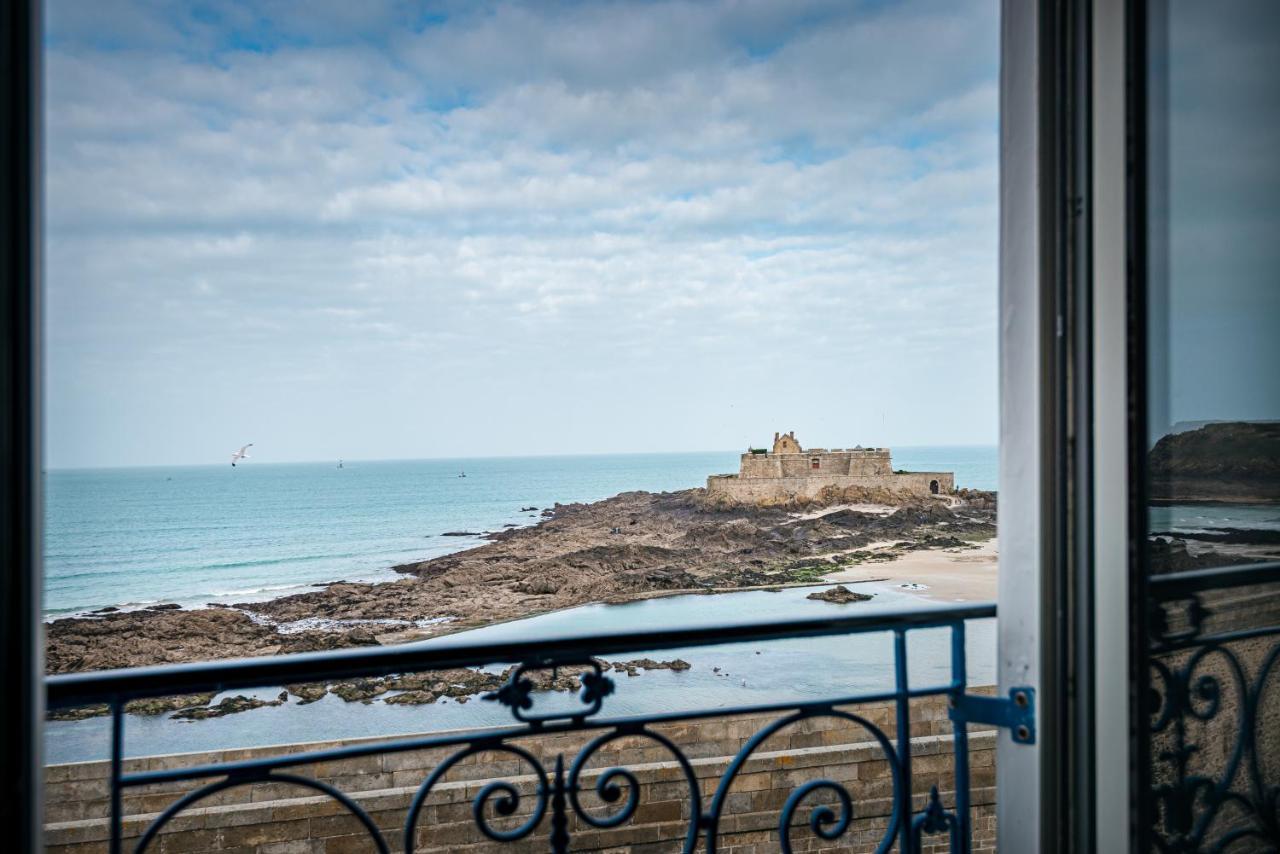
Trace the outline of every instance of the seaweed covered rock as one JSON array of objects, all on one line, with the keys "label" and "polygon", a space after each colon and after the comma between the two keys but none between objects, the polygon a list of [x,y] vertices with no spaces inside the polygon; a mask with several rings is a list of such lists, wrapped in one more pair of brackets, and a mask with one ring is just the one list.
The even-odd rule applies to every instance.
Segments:
[{"label": "seaweed covered rock", "polygon": [[819,591],[811,592],[806,599],[842,604],[869,600],[873,598],[871,594],[865,594],[852,591],[843,585],[838,585]]}]

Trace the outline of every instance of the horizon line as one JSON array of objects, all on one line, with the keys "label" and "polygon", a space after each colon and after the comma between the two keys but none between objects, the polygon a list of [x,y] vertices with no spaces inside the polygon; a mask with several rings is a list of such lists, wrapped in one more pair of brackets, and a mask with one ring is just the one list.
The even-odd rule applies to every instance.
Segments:
[{"label": "horizon line", "polygon": [[[742,454],[742,450],[710,449],[680,451],[607,451],[580,453],[495,454],[441,457],[402,457],[380,458],[349,457],[301,460],[264,461],[244,464],[248,466],[303,465],[331,465],[336,461],[358,463],[427,462],[446,462],[559,458],[604,457],[629,457],[671,455],[717,454]],[[41,466],[41,474],[86,471],[113,471],[141,469],[188,468],[210,468],[227,466],[227,463],[200,462],[196,463],[164,463],[105,465]],[[898,448],[987,448],[998,447],[998,443],[917,444],[888,446],[891,452]]]}]

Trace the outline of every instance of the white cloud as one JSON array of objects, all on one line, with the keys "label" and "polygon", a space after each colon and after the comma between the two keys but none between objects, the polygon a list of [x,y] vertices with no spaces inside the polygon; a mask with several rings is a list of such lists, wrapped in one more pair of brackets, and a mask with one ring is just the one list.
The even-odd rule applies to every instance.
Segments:
[{"label": "white cloud", "polygon": [[[179,17],[171,8],[123,3],[109,22],[55,2],[48,60],[50,454],[53,465],[195,459],[196,448],[269,408],[301,457],[327,458],[348,433],[375,437],[369,456],[661,449],[672,435],[654,428],[675,418],[685,422],[681,447],[738,447],[744,431],[844,420],[847,432],[827,444],[994,440],[995,5],[724,2],[446,5],[417,19],[391,4],[353,20],[346,7],[235,6],[218,21]],[[570,405],[590,442],[563,447],[558,414]],[[344,388],[377,405],[320,419]],[[744,401],[738,428],[707,415],[729,398]],[[171,415],[196,389],[220,403]],[[452,433],[429,424],[442,399],[450,402]],[[514,373],[525,378],[510,401],[493,397]],[[586,412],[576,397],[603,375],[623,382],[595,386]],[[528,423],[503,417],[519,398]],[[940,424],[925,400],[949,411]]]}]

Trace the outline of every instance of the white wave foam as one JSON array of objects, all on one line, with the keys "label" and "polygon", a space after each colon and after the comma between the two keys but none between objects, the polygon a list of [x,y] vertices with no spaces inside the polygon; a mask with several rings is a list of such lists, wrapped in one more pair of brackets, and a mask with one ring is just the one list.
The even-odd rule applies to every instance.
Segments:
[{"label": "white wave foam", "polygon": [[408,627],[424,628],[452,621],[454,617],[425,618],[411,621],[402,619],[335,619],[319,617],[312,617],[291,621],[279,622],[265,615],[247,610],[243,612],[256,624],[269,627],[274,627],[277,633],[286,635],[309,631],[340,631],[359,626]]},{"label": "white wave foam", "polygon": [[293,584],[273,585],[252,588],[231,590],[216,590],[210,595],[217,596],[252,596],[265,593],[276,592],[287,590],[304,590],[309,585],[294,583]]}]

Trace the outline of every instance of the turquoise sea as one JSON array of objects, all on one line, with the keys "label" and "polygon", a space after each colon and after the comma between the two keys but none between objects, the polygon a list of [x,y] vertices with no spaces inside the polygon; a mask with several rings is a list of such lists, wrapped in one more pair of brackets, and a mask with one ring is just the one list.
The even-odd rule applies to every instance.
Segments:
[{"label": "turquoise sea", "polygon": [[[188,606],[260,600],[305,590],[308,586],[336,580],[387,580],[395,577],[392,565],[433,557],[479,544],[477,537],[444,537],[445,532],[499,530],[505,525],[535,523],[540,510],[557,502],[594,501],[628,490],[675,490],[704,485],[708,474],[736,471],[738,452],[356,462],[262,464],[251,460],[240,465],[51,471],[46,479],[45,614],[48,619],[109,606],[129,608],[169,601]],[[894,451],[895,468],[955,471],[958,486],[996,488],[996,447],[905,447]]]},{"label": "turquoise sea", "polygon": [[[736,470],[737,452],[402,461],[331,464],[259,465],[53,472],[47,477],[46,614],[49,619],[102,607],[174,602],[189,606],[270,598],[336,579],[391,579],[393,565],[476,545],[475,537],[443,537],[443,532],[496,530],[507,524],[533,524],[553,502],[592,501],[633,489],[673,490],[702,485],[708,474]],[[659,658],[683,657],[694,666],[687,672],[658,671],[622,681],[607,706],[610,716],[714,708],[878,690],[893,682],[891,635],[878,633],[850,638],[806,639],[652,653]],[[346,703],[331,695],[314,704],[276,706],[197,723],[127,715],[124,753],[134,756],[508,724],[507,712],[491,703],[442,700],[428,706]],[[589,605],[426,641],[449,643],[809,616],[824,612],[896,610],[938,606],[936,602],[886,585],[861,585],[875,599],[849,606],[806,600],[807,588],[775,592],[748,591],[711,596],[680,596],[621,605]],[[955,471],[959,486],[996,488],[995,447],[925,447],[894,449],[896,468]],[[104,759],[110,744],[107,718],[49,722],[44,733],[47,763]],[[927,630],[910,634],[911,684],[944,683],[950,654],[945,631]],[[977,621],[967,633],[971,683],[988,684],[994,679],[995,621]],[[269,700],[280,692],[277,687],[250,692]]]}]

